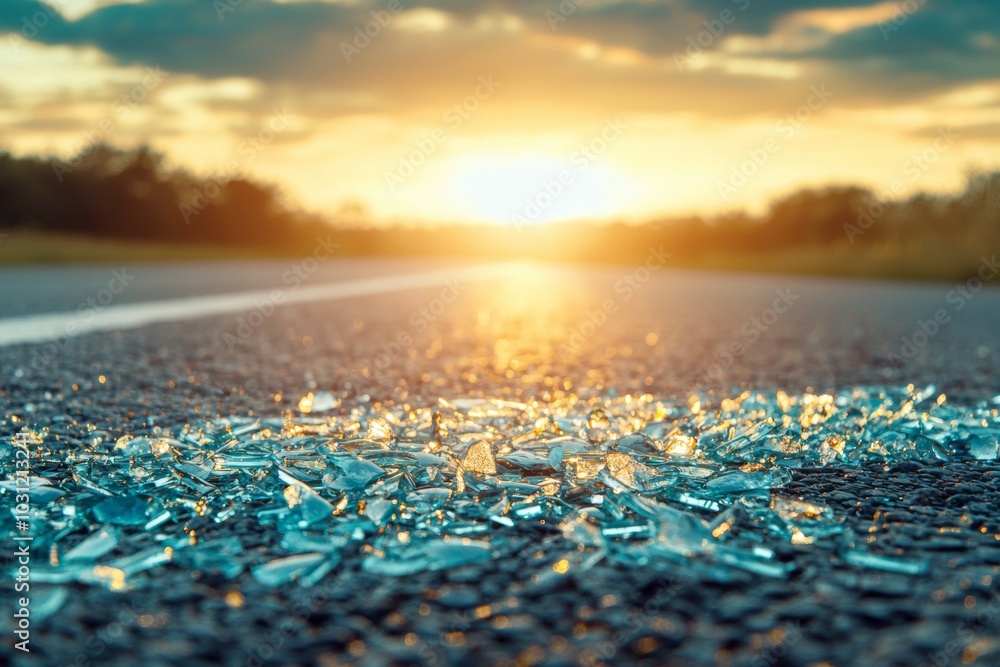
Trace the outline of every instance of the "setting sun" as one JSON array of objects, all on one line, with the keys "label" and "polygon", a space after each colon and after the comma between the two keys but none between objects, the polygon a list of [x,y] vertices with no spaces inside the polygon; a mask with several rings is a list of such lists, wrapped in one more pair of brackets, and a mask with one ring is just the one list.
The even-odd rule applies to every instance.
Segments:
[{"label": "setting sun", "polygon": [[471,220],[493,223],[530,224],[613,216],[628,208],[628,181],[614,166],[589,161],[583,154],[571,160],[549,155],[522,155],[512,154],[473,154],[457,157],[450,163],[449,202],[456,214]]}]

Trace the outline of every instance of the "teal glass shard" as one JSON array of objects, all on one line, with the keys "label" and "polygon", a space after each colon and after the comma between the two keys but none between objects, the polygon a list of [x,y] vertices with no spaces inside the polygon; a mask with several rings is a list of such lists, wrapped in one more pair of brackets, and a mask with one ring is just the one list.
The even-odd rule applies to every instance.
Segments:
[{"label": "teal glass shard", "polygon": [[751,472],[735,471],[721,475],[706,482],[704,488],[714,494],[722,495],[755,490],[778,488],[791,481],[791,476],[787,469],[778,468],[772,470]]},{"label": "teal glass shard", "polygon": [[108,523],[116,525],[129,526],[145,524],[151,514],[158,508],[147,499],[134,496],[117,496],[102,501],[92,508],[92,512],[96,520],[102,523]]},{"label": "teal glass shard", "polygon": [[305,553],[270,561],[251,570],[253,577],[260,583],[266,586],[273,587],[279,586],[300,578],[316,570],[327,557],[326,553]]},{"label": "teal glass shard", "polygon": [[[103,424],[70,440],[35,438],[33,477],[20,481],[12,455],[0,459],[0,512],[16,516],[19,484],[29,487],[33,504],[23,519],[38,551],[47,550],[49,565],[33,564],[31,581],[54,592],[72,583],[123,591],[148,585],[165,571],[181,568],[226,579],[250,575],[272,584],[308,586],[336,573],[341,558],[360,553],[367,571],[394,575],[488,563],[518,544],[539,551],[523,580],[539,585],[584,572],[591,558],[605,558],[630,567],[671,568],[722,582],[753,576],[782,578],[794,571],[813,572],[811,558],[829,558],[835,565],[920,576],[929,565],[900,551],[882,555],[849,544],[842,507],[811,487],[809,476],[815,468],[865,466],[876,474],[896,475],[892,466],[915,458],[930,466],[957,459],[971,466],[990,467],[1000,454],[1000,417],[993,402],[956,405],[931,386],[908,388],[865,386],[830,394],[744,391],[728,398],[708,392],[678,397],[587,391],[577,396],[516,402],[489,398],[434,399],[411,406],[382,402],[332,405],[323,392],[313,393],[310,413],[195,421],[171,432],[159,427],[113,440],[119,426]],[[891,549],[879,533],[868,536],[865,548]],[[63,593],[52,592],[54,607]]]},{"label": "teal glass shard", "polygon": [[567,540],[589,547],[602,547],[605,543],[605,537],[598,523],[592,520],[586,511],[579,511],[560,522],[559,527],[562,534]]},{"label": "teal glass shard", "polygon": [[340,472],[333,477],[327,484],[330,488],[341,490],[361,490],[380,477],[385,474],[385,470],[378,465],[357,457],[334,457],[329,460]]},{"label": "teal glass shard", "polygon": [[67,552],[61,557],[61,561],[65,563],[75,561],[92,561],[98,559],[114,549],[119,544],[121,533],[120,529],[110,526],[103,526]]},{"label": "teal glass shard", "polygon": [[365,558],[362,563],[362,567],[365,571],[392,576],[404,576],[427,570],[445,570],[468,564],[489,560],[493,557],[488,542],[467,539],[457,540],[429,539],[397,548],[391,552],[381,556],[375,555]]},{"label": "teal glass shard", "polygon": [[971,457],[978,460],[993,460],[997,459],[1000,448],[1000,431],[991,433],[979,433],[971,435],[967,442],[967,449]]},{"label": "teal glass shard", "polygon": [[852,549],[844,552],[842,556],[845,562],[857,567],[915,575],[926,573],[929,567],[929,562],[925,560],[898,558],[874,554],[858,549]]},{"label": "teal glass shard", "polygon": [[284,525],[300,529],[310,526],[333,516],[334,508],[332,504],[309,486],[295,478],[289,470],[278,467],[278,477],[286,486],[280,490],[280,502],[283,502],[289,511],[286,516]]},{"label": "teal glass shard", "polygon": [[32,586],[30,599],[31,605],[30,611],[32,621],[40,622],[56,614],[63,606],[69,596],[69,589],[64,586]]}]

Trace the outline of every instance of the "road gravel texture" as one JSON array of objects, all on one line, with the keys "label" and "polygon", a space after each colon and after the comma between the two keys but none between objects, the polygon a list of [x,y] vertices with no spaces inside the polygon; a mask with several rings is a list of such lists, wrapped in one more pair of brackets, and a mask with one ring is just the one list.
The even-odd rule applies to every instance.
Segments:
[{"label": "road gravel texture", "polygon": [[[218,417],[299,417],[299,400],[308,393],[333,392],[341,416],[358,407],[372,414],[485,398],[544,404],[637,396],[683,402],[696,395],[708,407],[747,391],[769,396],[852,392],[857,387],[932,389],[945,405],[993,410],[1000,391],[1000,294],[990,286],[892,283],[674,271],[647,267],[561,268],[521,267],[510,280],[442,286],[371,297],[276,307],[273,312],[202,319],[0,348],[0,415],[7,440],[26,424],[66,447],[205,425]],[[363,550],[345,550],[341,562],[315,585],[265,586],[247,571],[235,578],[167,563],[150,572],[146,584],[126,591],[72,582],[59,609],[32,625],[31,654],[5,650],[10,665],[469,665],[917,665],[1000,664],[1000,527],[997,520],[1000,463],[955,451],[949,457],[793,468],[781,495],[819,499],[873,553],[901,554],[928,564],[920,574],[895,572],[843,562],[843,538],[818,539],[806,548],[789,542],[774,548],[777,562],[795,562],[787,577],[768,577],[737,569],[721,578],[698,566],[701,556],[628,564],[612,558],[559,578],[527,576],[560,536],[557,529],[532,536],[498,533],[507,543],[504,557],[399,577],[365,570]],[[224,524],[249,554],[274,552],[281,536],[246,519]],[[53,595],[52,585],[38,585],[40,598]],[[7,645],[15,640],[7,617]]]}]

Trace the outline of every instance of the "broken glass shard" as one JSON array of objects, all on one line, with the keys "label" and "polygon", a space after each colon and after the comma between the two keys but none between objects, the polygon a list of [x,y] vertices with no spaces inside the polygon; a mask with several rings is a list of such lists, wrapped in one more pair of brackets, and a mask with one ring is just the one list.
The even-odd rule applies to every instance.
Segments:
[{"label": "broken glass shard", "polygon": [[774,578],[785,578],[791,569],[788,565],[774,562],[759,557],[753,552],[747,553],[726,548],[719,549],[716,555],[720,561],[734,567],[762,576]]},{"label": "broken glass shard", "polygon": [[327,483],[328,487],[340,490],[361,490],[380,477],[385,474],[385,470],[372,462],[356,457],[335,457],[330,462],[339,469],[339,473],[333,475]]},{"label": "broken glass shard", "polygon": [[31,605],[30,612],[32,621],[39,622],[51,616],[60,610],[68,597],[68,589],[64,586],[33,586],[31,589],[31,595],[30,599]]},{"label": "broken glass shard", "polygon": [[492,475],[497,473],[496,461],[493,454],[491,445],[483,440],[470,446],[463,461],[463,469],[469,472]]},{"label": "broken glass shard", "polygon": [[126,574],[121,570],[110,566],[102,565],[97,565],[79,573],[76,577],[77,581],[87,584],[101,586],[115,592],[121,592],[129,589]]},{"label": "broken glass shard", "polygon": [[720,507],[719,503],[713,500],[699,497],[686,492],[682,492],[676,495],[676,499],[680,502],[698,508],[714,511],[719,511]]},{"label": "broken glass shard", "polygon": [[639,523],[623,522],[607,523],[601,530],[601,534],[607,538],[634,539],[647,539],[652,537],[653,529],[653,525],[648,522]]},{"label": "broken glass shard", "polygon": [[334,409],[339,406],[339,401],[329,390],[315,393],[311,392],[302,397],[299,401],[298,408],[301,413],[306,414],[324,412]]},{"label": "broken glass shard", "polygon": [[500,463],[509,468],[522,470],[533,473],[546,473],[555,470],[548,458],[532,452],[524,450],[514,450],[496,458]]},{"label": "broken glass shard", "polygon": [[697,439],[689,435],[678,433],[673,433],[662,444],[660,448],[666,453],[672,456],[683,457],[690,457],[694,455],[697,448]]},{"label": "broken glass shard", "polygon": [[605,464],[610,475],[620,482],[632,489],[645,489],[650,481],[657,476],[657,472],[638,462],[628,454],[612,451],[606,455]]},{"label": "broken glass shard", "polygon": [[26,478],[22,476],[16,480],[8,480],[0,481],[0,497],[5,494],[23,494],[27,491],[30,495],[32,503],[38,505],[46,505],[65,495],[63,491],[50,485],[50,481],[44,477],[31,476]]},{"label": "broken glass shard", "polygon": [[561,469],[564,454],[562,446],[554,446],[549,452],[547,461],[551,469],[557,471]]},{"label": "broken glass shard", "polygon": [[335,568],[340,563],[340,555],[336,553],[332,553],[327,556],[327,558],[320,562],[318,566],[311,571],[306,572],[298,577],[298,581],[301,586],[307,588],[313,586]]},{"label": "broken glass shard", "polygon": [[289,470],[278,467],[278,476],[286,485],[280,494],[282,499],[290,511],[289,525],[299,528],[304,528],[324,519],[330,518],[334,512],[334,506],[309,486],[295,478]]},{"label": "broken glass shard", "polygon": [[89,536],[62,556],[62,561],[69,562],[76,560],[95,560],[113,550],[119,543],[121,530],[113,527],[104,526]]},{"label": "broken glass shard", "polygon": [[324,553],[306,553],[287,557],[276,559],[252,569],[252,575],[261,584],[272,587],[278,586],[299,578],[315,570],[328,556]]},{"label": "broken glass shard", "polygon": [[391,500],[384,498],[376,498],[367,502],[364,511],[364,515],[372,521],[376,526],[382,526],[389,519],[396,508],[396,504]]},{"label": "broken glass shard", "polygon": [[281,547],[290,551],[299,553],[312,552],[333,552],[345,546],[348,542],[346,538],[339,536],[333,536],[322,534],[312,535],[296,531],[292,531],[284,535],[279,543]]},{"label": "broken glass shard", "polygon": [[772,496],[770,507],[779,517],[787,521],[795,522],[808,521],[833,520],[833,511],[827,506],[817,502],[811,502],[778,496]]},{"label": "broken glass shard", "polygon": [[423,571],[445,570],[463,565],[491,559],[492,553],[488,542],[465,539],[459,540],[432,539],[410,544],[384,556],[368,556],[362,563],[363,569],[369,572],[394,576],[404,576]]},{"label": "broken glass shard", "polygon": [[373,418],[368,421],[367,425],[366,438],[371,441],[382,444],[387,444],[393,439],[393,429],[389,421],[384,418]]},{"label": "broken glass shard", "polygon": [[580,511],[562,521],[558,526],[566,539],[588,547],[599,547],[604,545],[605,540],[600,527],[596,522],[592,521],[589,514],[585,511]]},{"label": "broken glass shard", "polygon": [[444,505],[452,495],[452,490],[445,488],[427,488],[420,489],[406,495],[405,500],[406,505],[414,509],[419,513],[424,514],[438,509]]},{"label": "broken glass shard", "polygon": [[705,489],[716,494],[731,494],[736,492],[776,488],[782,486],[792,479],[790,474],[784,467],[768,471],[755,471],[751,472],[735,471],[718,476],[705,483]]},{"label": "broken glass shard", "polygon": [[135,437],[127,435],[117,439],[114,449],[116,453],[126,456],[139,456],[152,453],[149,439],[144,437]]},{"label": "broken glass shard", "polygon": [[974,435],[969,438],[967,445],[969,453],[974,459],[981,460],[993,460],[997,459],[1000,448],[1000,435],[996,434],[988,434],[984,435]]},{"label": "broken glass shard", "polygon": [[[0,509],[14,514],[19,485],[28,484],[33,500],[28,520],[35,545],[48,549],[51,565],[32,567],[32,583],[57,587],[75,582],[121,591],[145,585],[171,566],[232,579],[250,570],[269,585],[310,585],[334,573],[341,559],[361,555],[366,570],[400,575],[505,557],[519,543],[538,553],[517,576],[533,583],[554,581],[584,570],[589,558],[607,558],[623,565],[676,568],[715,581],[741,581],[740,570],[767,577],[785,577],[793,568],[816,572],[812,558],[838,559],[843,566],[920,575],[929,561],[840,548],[845,516],[809,482],[811,468],[867,466],[868,474],[897,474],[890,464],[908,460],[974,459],[990,463],[997,459],[1000,418],[988,400],[965,407],[929,388],[855,387],[836,394],[743,392],[727,397],[705,392],[681,398],[588,391],[519,403],[489,398],[436,399],[413,406],[364,399],[347,407],[325,392],[313,393],[307,414],[197,420],[170,433],[159,427],[113,440],[109,424],[62,440],[40,436],[33,441],[34,477],[20,479],[11,456],[0,458]],[[865,545],[886,549],[895,543],[873,533]]]},{"label": "broken glass shard", "polygon": [[866,551],[857,549],[851,549],[842,554],[845,562],[858,567],[875,569],[906,574],[923,574],[929,569],[929,562],[925,560],[906,559],[872,554]]},{"label": "broken glass shard", "polygon": [[108,565],[114,569],[119,570],[129,576],[157,567],[171,561],[174,551],[187,545],[188,541],[176,541],[174,546],[161,546],[151,547],[135,554],[110,561]]},{"label": "broken glass shard", "polygon": [[647,499],[631,494],[621,494],[620,500],[639,515],[651,520],[655,530],[653,547],[664,552],[688,556],[692,554],[712,551],[714,541],[706,523],[700,518],[651,499]]},{"label": "broken glass shard", "polygon": [[96,521],[118,525],[138,525],[145,524],[149,516],[155,508],[152,503],[145,499],[134,496],[119,496],[106,499],[91,508]]},{"label": "broken glass shard", "polygon": [[244,569],[242,542],[235,536],[231,536],[215,540],[199,543],[196,548],[186,548],[175,553],[172,561],[181,566],[193,570],[218,574],[227,579],[232,579],[240,575]]}]

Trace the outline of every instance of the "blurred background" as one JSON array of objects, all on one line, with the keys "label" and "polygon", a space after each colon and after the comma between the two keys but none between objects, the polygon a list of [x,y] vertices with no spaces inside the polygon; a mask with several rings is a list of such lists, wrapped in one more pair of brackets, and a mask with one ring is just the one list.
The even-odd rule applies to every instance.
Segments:
[{"label": "blurred background", "polygon": [[815,0],[759,3],[752,0],[489,1],[333,0],[6,0],[0,11],[0,262],[289,256],[310,252],[319,237],[332,233],[340,254],[636,262],[660,246],[678,266],[920,278],[959,278],[970,275],[1000,244],[1000,6],[986,2]]}]

